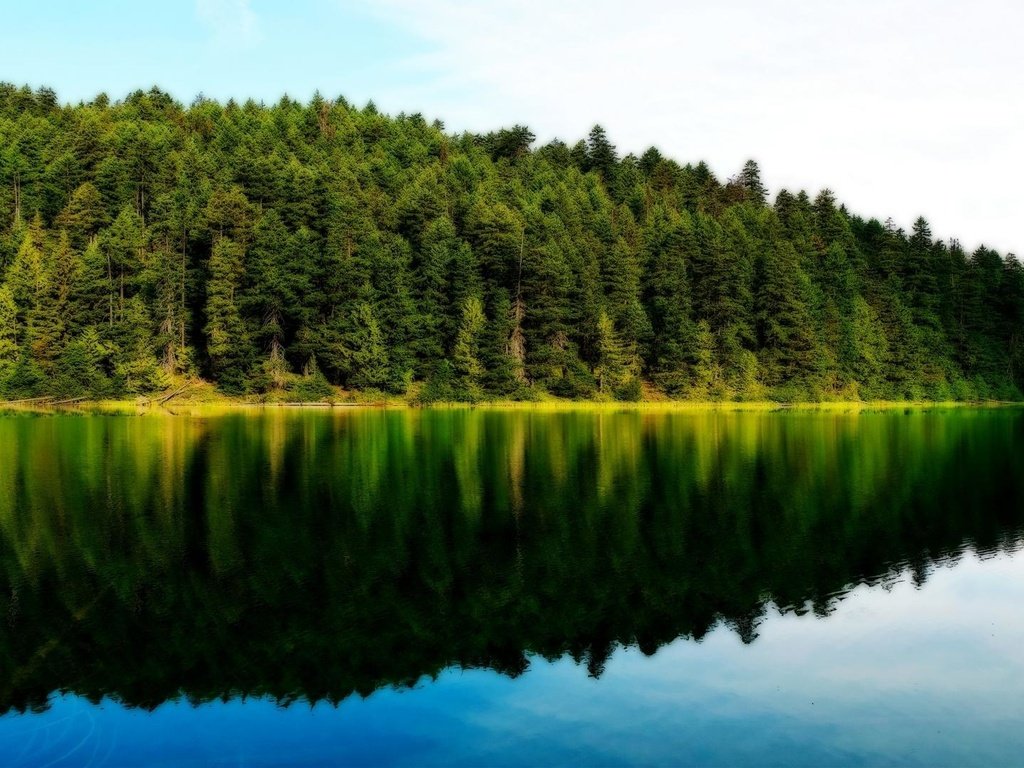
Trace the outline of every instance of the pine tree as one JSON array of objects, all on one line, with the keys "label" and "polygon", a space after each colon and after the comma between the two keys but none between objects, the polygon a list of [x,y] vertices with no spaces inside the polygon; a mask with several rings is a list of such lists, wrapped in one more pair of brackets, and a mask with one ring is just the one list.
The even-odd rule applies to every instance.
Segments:
[{"label": "pine tree", "polygon": [[364,301],[357,306],[354,327],[346,340],[350,362],[350,385],[362,389],[368,388],[383,389],[388,385],[391,378],[391,365],[383,334],[370,304]]},{"label": "pine tree", "polygon": [[759,205],[764,205],[767,195],[767,191],[761,180],[759,165],[751,159],[746,161],[739,177],[739,181],[746,193],[746,198],[751,201]]},{"label": "pine tree", "polygon": [[151,392],[164,388],[167,382],[166,375],[159,365],[154,348],[151,316],[141,297],[136,296],[126,300],[120,317],[112,331],[113,351],[112,356],[113,368],[119,387],[124,393],[131,394]]},{"label": "pine tree", "polygon": [[[424,232],[423,243],[414,274],[413,294],[417,310],[417,343],[413,351],[418,360],[429,369],[439,359],[444,357],[444,351],[454,335],[449,316],[454,316],[454,312],[449,312],[453,258],[459,250],[454,225],[446,215],[430,223]],[[464,301],[467,296],[458,296],[459,300]]]},{"label": "pine tree", "polygon": [[56,365],[57,377],[54,388],[56,394],[65,397],[91,396],[95,397],[116,396],[122,393],[114,389],[108,375],[108,370],[111,366],[110,358],[114,350],[111,344],[103,340],[97,328],[89,326],[64,346]]},{"label": "pine tree", "polygon": [[7,282],[13,298],[19,308],[19,312],[22,317],[45,299],[48,288],[42,241],[43,236],[41,223],[37,226],[30,227],[25,233],[16,256],[7,273]]},{"label": "pine tree", "polygon": [[689,275],[697,255],[698,245],[692,218],[686,213],[674,218],[659,211],[645,232],[644,300],[649,312],[652,338],[649,356],[649,366],[654,380],[667,391],[676,395],[683,390],[688,379],[688,366],[695,362],[692,357],[693,329]]},{"label": "pine tree", "polygon": [[482,301],[475,297],[469,297],[463,307],[462,320],[452,352],[452,358],[456,371],[460,378],[461,388],[467,399],[475,400],[481,396],[480,382],[486,372],[480,360],[480,336],[486,324]]},{"label": "pine tree", "polygon": [[605,393],[613,391],[621,384],[623,379],[627,374],[627,355],[615,330],[613,322],[606,312],[601,312],[598,322],[597,337],[598,354],[594,372],[599,393]]},{"label": "pine tree", "polygon": [[243,248],[229,237],[220,237],[214,244],[209,264],[210,276],[207,286],[206,325],[204,331],[208,339],[207,350],[210,360],[211,371],[226,391],[240,393],[247,389],[246,379],[251,360],[248,335],[238,305],[236,294],[244,272]]},{"label": "pine tree", "polygon": [[6,285],[0,285],[0,389],[13,371],[19,356],[18,339],[17,307],[11,292]]},{"label": "pine tree", "polygon": [[100,192],[92,182],[85,182],[76,188],[67,204],[55,221],[58,227],[67,231],[70,239],[76,248],[82,249],[92,242],[98,233],[109,221]]},{"label": "pine tree", "polygon": [[714,336],[707,321],[703,319],[696,324],[693,346],[694,354],[692,394],[696,399],[705,399],[712,395],[718,395],[721,391],[721,369],[716,360]]},{"label": "pine tree", "polygon": [[108,300],[112,308],[112,313],[115,321],[123,315],[126,300],[138,289],[137,279],[144,267],[144,250],[146,246],[146,240],[143,221],[132,206],[126,205],[121,211],[110,227],[105,230],[101,244],[101,248],[107,260],[107,272],[109,288]]},{"label": "pine tree", "polygon": [[599,125],[595,125],[590,132],[587,144],[587,170],[593,170],[598,172],[609,187],[613,185],[615,180],[617,159],[615,147],[611,144],[604,129]]},{"label": "pine tree", "polygon": [[764,256],[760,286],[757,299],[760,348],[764,348],[763,362],[767,383],[777,386],[789,382],[805,386],[814,386],[821,357],[814,334],[812,318],[808,308],[809,280],[800,268],[796,252],[791,243],[783,242],[767,250]]},{"label": "pine tree", "polygon": [[885,396],[883,381],[884,372],[888,362],[888,344],[877,313],[862,296],[856,296],[852,302],[850,323],[852,340],[853,373],[862,390],[862,394],[868,398],[880,398]]},{"label": "pine tree", "polygon": [[151,255],[145,281],[151,288],[153,297],[151,306],[157,330],[154,340],[164,371],[171,375],[188,371],[192,363],[192,352],[185,341],[190,319],[185,308],[186,297],[183,293],[184,286],[180,278],[180,265],[177,254],[166,247],[158,247]]}]

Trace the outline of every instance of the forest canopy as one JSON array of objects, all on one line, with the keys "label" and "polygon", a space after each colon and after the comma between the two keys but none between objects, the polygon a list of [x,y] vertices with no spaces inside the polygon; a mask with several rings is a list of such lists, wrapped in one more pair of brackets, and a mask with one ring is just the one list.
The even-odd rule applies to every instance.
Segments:
[{"label": "forest canopy", "polygon": [[782,191],[771,201],[754,160],[723,182],[703,163],[682,165],[654,149],[622,156],[599,125],[572,146],[557,140],[539,147],[526,126],[455,136],[418,114],[391,116],[316,95],[306,104],[285,97],[273,106],[198,98],[187,108],[159,89],[62,106],[53,91],[0,84],[0,397],[120,397],[162,391],[183,377],[208,379],[228,394],[318,400],[343,388],[437,400],[672,397],[698,399],[1020,399],[1024,383],[1024,270],[1016,258],[982,247],[968,254],[957,241],[936,240],[923,217],[910,230],[852,214],[831,194]]}]

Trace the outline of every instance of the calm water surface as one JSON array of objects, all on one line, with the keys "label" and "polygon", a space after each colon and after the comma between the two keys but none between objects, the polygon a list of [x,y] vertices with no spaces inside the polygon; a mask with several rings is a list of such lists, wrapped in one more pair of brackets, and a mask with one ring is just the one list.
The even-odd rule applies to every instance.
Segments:
[{"label": "calm water surface", "polygon": [[1015,765],[1024,755],[1024,557],[1017,554],[1024,529],[1024,411],[977,409],[866,413],[560,412],[478,410],[195,413],[173,417],[115,415],[0,415],[0,763],[8,766],[470,764]]}]

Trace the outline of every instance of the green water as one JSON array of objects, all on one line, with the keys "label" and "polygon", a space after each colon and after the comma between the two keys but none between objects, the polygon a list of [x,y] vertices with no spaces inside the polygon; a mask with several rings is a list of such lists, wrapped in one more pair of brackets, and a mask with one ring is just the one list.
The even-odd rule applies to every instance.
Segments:
[{"label": "green water", "polygon": [[[973,553],[1015,561],[1024,515],[1024,411],[1013,409],[848,413],[609,412],[465,410],[270,411],[165,417],[112,415],[0,416],[0,614],[0,751],[14,748],[4,733],[62,707],[100,702],[90,730],[119,714],[210,702],[192,711],[210,719],[226,703],[251,713],[259,703],[339,703],[338,715],[376,706],[389,724],[379,741],[400,740],[407,722],[390,711],[381,689],[412,687],[403,703],[441,694],[451,670],[483,670],[482,699],[499,707],[488,686],[502,686],[502,705],[514,713],[516,691],[543,684],[555,699],[584,682],[599,692],[621,657],[659,665],[659,649],[726,633],[736,639],[733,660],[756,652],[761,631],[791,615],[827,625],[851,588],[877,584],[869,600],[883,606],[895,581],[926,587],[934,568]],[[652,726],[630,736],[646,746],[638,762],[674,761],[658,751],[659,730]],[[355,735],[334,734],[308,762],[345,753]],[[438,706],[450,723],[471,721],[472,705],[457,699]],[[293,728],[298,709],[274,707],[262,728]],[[599,758],[586,750],[562,752],[551,737],[547,754],[555,762]],[[126,752],[111,747],[113,765],[153,758],[142,745]],[[701,763],[729,757],[725,735],[706,744]],[[663,726],[686,709],[669,695],[658,707]],[[546,681],[548,664],[575,668],[570,682]],[[596,729],[622,715],[612,704],[593,715]],[[408,747],[388,761],[417,763],[421,747]],[[1009,598],[995,609],[994,623],[1020,610]],[[445,748],[488,737],[459,730]],[[619,686],[618,709],[641,691]],[[1010,694],[1024,694],[1024,678],[1010,677]],[[272,762],[287,763],[295,756],[282,746]],[[57,764],[86,762],[82,749]],[[46,755],[32,750],[21,755],[30,764]],[[215,730],[206,746],[222,755]],[[511,750],[503,762],[533,759]],[[866,618],[864,638],[879,634]],[[855,750],[838,762],[858,763]],[[383,753],[358,753],[374,763]]]}]

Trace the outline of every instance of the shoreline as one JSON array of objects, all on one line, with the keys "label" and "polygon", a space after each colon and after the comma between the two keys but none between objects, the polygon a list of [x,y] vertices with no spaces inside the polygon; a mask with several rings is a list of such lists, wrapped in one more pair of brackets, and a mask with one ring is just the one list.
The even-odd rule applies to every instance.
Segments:
[{"label": "shoreline", "polygon": [[569,400],[516,401],[498,400],[475,402],[438,402],[422,404],[396,398],[378,401],[256,402],[226,397],[197,400],[183,399],[162,403],[157,400],[77,400],[73,402],[0,401],[0,412],[47,413],[119,413],[183,415],[191,411],[281,411],[416,410],[493,410],[542,412],[579,411],[706,412],[778,412],[782,411],[858,413],[868,411],[974,409],[990,409],[1024,407],[1024,402],[991,400],[971,401],[810,401],[789,403],[774,401],[717,401],[655,400],[641,401]]}]

